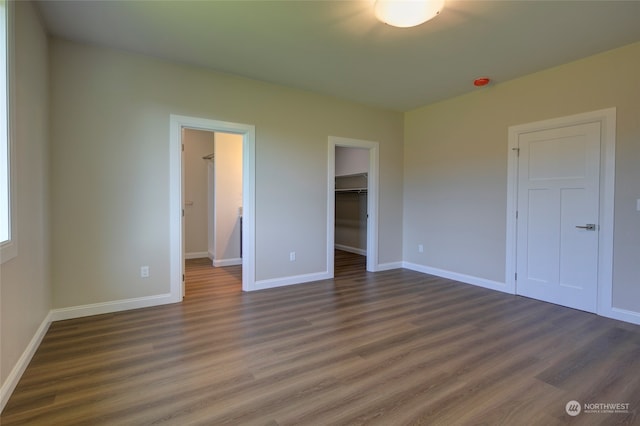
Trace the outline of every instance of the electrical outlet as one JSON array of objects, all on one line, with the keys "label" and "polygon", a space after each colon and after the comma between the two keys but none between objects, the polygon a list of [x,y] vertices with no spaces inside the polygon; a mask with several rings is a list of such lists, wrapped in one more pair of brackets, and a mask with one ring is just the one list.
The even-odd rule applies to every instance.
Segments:
[{"label": "electrical outlet", "polygon": [[296,253],[297,252],[294,251],[290,252],[289,258],[290,262],[294,262],[296,259]]},{"label": "electrical outlet", "polygon": [[419,253],[423,253],[424,252],[424,248],[423,244],[419,244],[418,247],[418,251]]},{"label": "electrical outlet", "polygon": [[149,276],[149,266],[141,266],[140,271],[140,277],[143,278],[148,278]]}]

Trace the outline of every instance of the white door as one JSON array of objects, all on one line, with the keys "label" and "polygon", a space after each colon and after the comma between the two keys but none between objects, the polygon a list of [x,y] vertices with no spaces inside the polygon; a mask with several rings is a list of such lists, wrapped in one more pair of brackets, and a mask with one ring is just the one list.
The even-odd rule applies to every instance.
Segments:
[{"label": "white door", "polygon": [[516,292],[521,295],[569,307],[592,312],[596,312],[597,302],[600,155],[601,134],[599,122],[595,122],[521,134],[518,138],[518,184],[517,207]]}]

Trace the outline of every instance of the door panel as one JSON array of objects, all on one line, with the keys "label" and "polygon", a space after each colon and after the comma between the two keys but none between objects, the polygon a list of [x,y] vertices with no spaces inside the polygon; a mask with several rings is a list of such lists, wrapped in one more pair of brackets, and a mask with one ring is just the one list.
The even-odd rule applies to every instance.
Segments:
[{"label": "door panel", "polygon": [[553,270],[549,266],[554,264],[558,256],[558,248],[556,244],[556,233],[555,224],[556,218],[552,206],[554,202],[554,194],[550,189],[535,188],[528,191],[528,227],[529,239],[527,247],[527,273],[528,279],[540,283],[548,283],[553,281]]},{"label": "door panel", "polygon": [[[527,133],[519,135],[518,190],[517,254],[516,268],[517,272],[516,290],[518,294],[595,313],[597,297],[598,228],[600,144],[600,123],[584,124]],[[587,224],[596,224],[595,231],[576,227]]]}]

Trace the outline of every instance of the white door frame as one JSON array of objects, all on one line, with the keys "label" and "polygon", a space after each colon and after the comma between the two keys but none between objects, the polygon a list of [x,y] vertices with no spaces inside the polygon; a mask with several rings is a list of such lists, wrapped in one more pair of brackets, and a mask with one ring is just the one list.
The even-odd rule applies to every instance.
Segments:
[{"label": "white door frame", "polygon": [[[215,250],[215,195],[215,182],[214,178],[215,174],[215,158],[212,158],[207,165],[207,249],[208,255],[213,264],[216,255]],[[214,143],[214,153],[215,151],[215,141]]]},{"label": "white door frame", "polygon": [[254,289],[255,283],[255,126],[251,125],[170,114],[170,198],[169,214],[170,246],[170,285],[171,301],[180,302],[183,298],[183,261],[184,257],[182,239],[182,212],[183,208],[182,193],[182,129],[185,128],[208,131],[241,134],[243,138],[243,218],[242,241],[243,247],[242,270],[242,291],[249,291]]},{"label": "white door frame", "polygon": [[370,272],[378,271],[378,189],[379,159],[379,143],[370,141],[330,136],[328,142],[327,220],[327,272],[330,278],[334,278],[334,269],[335,261],[334,256],[335,234],[335,146],[369,149],[369,163],[367,197],[368,218],[367,223],[367,249],[366,270]]},{"label": "white door frame", "polygon": [[600,210],[598,262],[598,274],[597,281],[598,289],[597,314],[615,318],[612,303],[614,200],[616,108],[614,107],[596,111],[508,127],[508,134],[509,141],[508,150],[507,220],[506,241],[506,291],[513,294],[517,292],[515,276],[516,270],[516,251],[517,223],[516,219],[518,186],[518,146],[519,136],[526,133],[588,123],[599,122],[601,127],[600,188]]}]

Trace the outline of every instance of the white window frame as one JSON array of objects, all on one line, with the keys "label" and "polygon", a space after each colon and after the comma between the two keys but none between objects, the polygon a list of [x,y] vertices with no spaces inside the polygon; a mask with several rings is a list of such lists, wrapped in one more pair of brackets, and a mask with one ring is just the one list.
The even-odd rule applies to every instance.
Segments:
[{"label": "white window frame", "polygon": [[[12,135],[12,121],[11,117],[12,105],[12,88],[11,79],[13,74],[12,70],[13,64],[13,10],[12,3],[7,0],[0,0],[1,7],[0,14],[0,19],[4,19],[5,25],[4,35],[0,33],[0,43],[4,42],[5,52],[4,81],[5,100],[0,107],[0,114],[6,115],[6,128],[0,125],[0,133],[6,135],[6,158],[2,158],[0,161],[5,161],[7,168],[7,183],[6,187],[8,191],[7,217],[9,224],[9,239],[0,243],[0,264],[4,263],[17,256],[18,248],[17,230],[16,161],[15,144]],[[0,87],[0,99],[2,96]],[[2,146],[3,151],[5,147]]]}]

